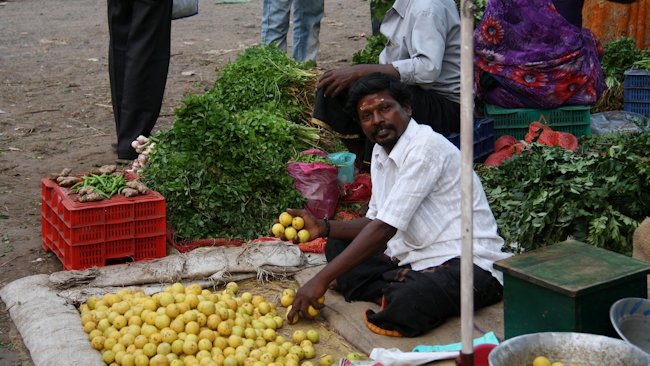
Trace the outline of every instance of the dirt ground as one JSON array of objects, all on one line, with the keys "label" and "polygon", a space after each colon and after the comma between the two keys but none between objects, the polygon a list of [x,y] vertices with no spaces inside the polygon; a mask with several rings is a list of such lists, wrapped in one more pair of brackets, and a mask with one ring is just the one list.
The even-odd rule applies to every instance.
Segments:
[{"label": "dirt ground", "polygon": [[[111,107],[107,60],[108,31],[106,19],[106,2],[93,0],[0,0],[0,287],[18,278],[35,274],[48,273],[62,270],[62,265],[54,254],[43,252],[41,239],[40,178],[69,166],[75,172],[83,172],[95,165],[112,163],[116,158],[109,145],[116,140]],[[201,93],[212,85],[216,78],[218,69],[235,58],[240,51],[260,42],[261,0],[232,4],[218,4],[219,0],[200,0],[200,15],[172,22],[172,55],[165,97],[157,129],[165,129],[170,126],[175,108],[186,93]],[[321,26],[321,47],[317,62],[321,68],[327,69],[350,63],[352,54],[365,45],[364,36],[370,33],[369,6],[365,0],[325,0],[325,14]],[[32,365],[29,355],[9,317],[5,304],[0,302],[0,365]]]}]

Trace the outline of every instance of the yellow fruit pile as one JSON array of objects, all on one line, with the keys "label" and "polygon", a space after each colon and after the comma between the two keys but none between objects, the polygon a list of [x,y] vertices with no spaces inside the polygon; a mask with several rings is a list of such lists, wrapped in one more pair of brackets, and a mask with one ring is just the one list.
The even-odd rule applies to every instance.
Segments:
[{"label": "yellow fruit pile", "polygon": [[[303,348],[306,358],[313,354],[308,346],[318,343],[320,339],[319,333],[313,329],[306,330],[308,331],[298,330],[294,331],[292,335],[292,340],[295,344],[299,344]],[[286,307],[286,312],[285,316],[290,324],[296,324],[299,320],[299,316],[296,314],[293,319],[288,319],[288,315],[292,308],[292,304],[295,299],[296,293],[294,289],[288,288],[283,290],[280,299],[281,306]],[[331,366],[334,362],[333,356],[329,354],[324,354],[319,357],[318,364],[320,366]],[[320,312],[311,306],[310,305],[308,310],[311,315],[315,317]],[[300,366],[314,366],[314,364],[309,361],[305,361]],[[318,299],[319,304],[324,304],[325,300],[324,296]]]},{"label": "yellow fruit pile", "polygon": [[[125,289],[99,297],[92,296],[80,307],[81,321],[93,348],[101,352],[104,362],[111,366],[261,366],[272,365],[297,366],[304,359],[314,358],[316,353],[313,346],[318,340],[317,334],[297,342],[288,340],[275,332],[283,327],[283,319],[277,315],[275,304],[267,301],[261,296],[245,292],[237,296],[238,288],[235,282],[228,284],[223,292],[212,292],[195,283],[186,287],[178,282],[160,292],[148,297],[141,291],[132,291]],[[331,356],[323,355],[319,364],[323,366],[331,366]]]},{"label": "yellow fruit pile", "polygon": [[303,229],[304,225],[304,219],[298,215],[294,217],[287,212],[284,212],[279,215],[278,223],[274,224],[271,229],[274,236],[278,237],[282,237],[283,234],[288,241],[293,241],[297,236],[301,244],[310,240],[310,233],[305,229]]}]

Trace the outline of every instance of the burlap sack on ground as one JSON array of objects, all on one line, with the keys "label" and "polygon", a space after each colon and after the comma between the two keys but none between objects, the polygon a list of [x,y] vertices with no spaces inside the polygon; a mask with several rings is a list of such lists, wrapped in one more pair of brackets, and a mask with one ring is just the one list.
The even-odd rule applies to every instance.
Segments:
[{"label": "burlap sack on ground", "polygon": [[7,306],[11,317],[19,331],[35,365],[40,366],[104,366],[100,353],[92,349],[87,334],[83,331],[79,313],[75,307],[62,298],[58,296],[56,291],[50,286],[47,275],[35,275],[16,280],[7,285],[0,290],[0,296]]},{"label": "burlap sack on ground", "polygon": [[124,287],[134,286],[145,287],[167,283],[201,280],[208,280],[215,284],[255,277],[262,281],[268,278],[282,278],[299,270],[307,264],[307,260],[297,246],[281,241],[274,242],[250,243],[240,247],[207,247],[199,248],[187,253],[172,255],[160,259],[77,271],[63,271],[52,274],[49,279],[53,286],[61,290],[73,288],[78,289]]},{"label": "burlap sack on ground", "polygon": [[200,248],[188,253],[169,256],[158,260],[138,262],[77,271],[65,271],[47,275],[30,276],[14,281],[0,289],[0,297],[8,307],[10,315],[30,353],[35,366],[85,366],[104,365],[98,352],[91,348],[87,335],[83,330],[77,305],[92,295],[102,295],[109,292],[114,292],[124,287],[135,287],[144,289],[145,293],[152,294],[177,281],[198,282],[205,286],[254,277],[261,281],[284,278],[307,266],[307,260],[297,246],[284,242],[278,242],[250,243],[241,247],[220,247]]}]

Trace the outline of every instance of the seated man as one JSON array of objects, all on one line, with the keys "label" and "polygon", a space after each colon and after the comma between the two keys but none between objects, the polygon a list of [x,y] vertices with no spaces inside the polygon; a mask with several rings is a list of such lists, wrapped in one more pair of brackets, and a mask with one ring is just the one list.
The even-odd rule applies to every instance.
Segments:
[{"label": "seated man", "polygon": [[[408,86],[396,79],[379,72],[362,78],[350,88],[348,101],[365,135],[375,144],[372,154],[372,194],[366,217],[348,221],[317,220],[304,210],[288,210],[293,214],[302,215],[311,237],[328,237],[326,248],[327,265],[299,289],[288,318],[292,319],[297,314],[308,317],[308,307],[322,308],[318,301],[333,281],[347,301],[373,301],[381,304],[380,312],[366,312],[366,322],[371,330],[379,334],[414,337],[427,332],[460,312],[461,199],[460,178],[460,152],[451,142],[425,125],[418,124],[411,117],[412,111]],[[474,305],[476,309],[496,303],[502,299],[501,274],[492,268],[493,262],[511,255],[500,251],[504,241],[497,233],[497,226],[478,176],[473,174]]]},{"label": "seated man", "polygon": [[[332,128],[344,142],[349,150],[357,155],[357,166],[366,171],[368,167],[371,145],[366,146],[366,139],[358,125],[353,121],[353,117],[345,109],[347,89],[362,76],[375,72],[379,72],[399,78],[411,88],[413,117],[418,123],[430,125],[435,131],[445,136],[460,129],[460,22],[458,10],[453,0],[396,0],[393,5],[387,12],[381,26],[381,32],[389,41],[380,56],[378,65],[357,65],[326,71],[319,80],[313,114],[314,122],[321,122]],[[361,165],[362,160],[367,164]]]}]

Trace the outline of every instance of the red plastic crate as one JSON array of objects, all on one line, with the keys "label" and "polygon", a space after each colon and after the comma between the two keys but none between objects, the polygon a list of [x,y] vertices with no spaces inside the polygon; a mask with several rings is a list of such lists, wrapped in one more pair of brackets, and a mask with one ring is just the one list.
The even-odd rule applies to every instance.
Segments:
[{"label": "red plastic crate", "polygon": [[166,256],[166,239],[164,234],[150,237],[138,238],[135,241],[135,261],[159,258]]},{"label": "red plastic crate", "polygon": [[152,191],[145,195],[129,198],[119,195],[114,196],[110,199],[96,202],[79,203],[77,195],[47,179],[42,179],[42,228],[43,248],[55,253],[62,262],[65,269],[81,269],[134,260],[136,261],[164,257],[166,253],[166,220],[164,196]]}]

